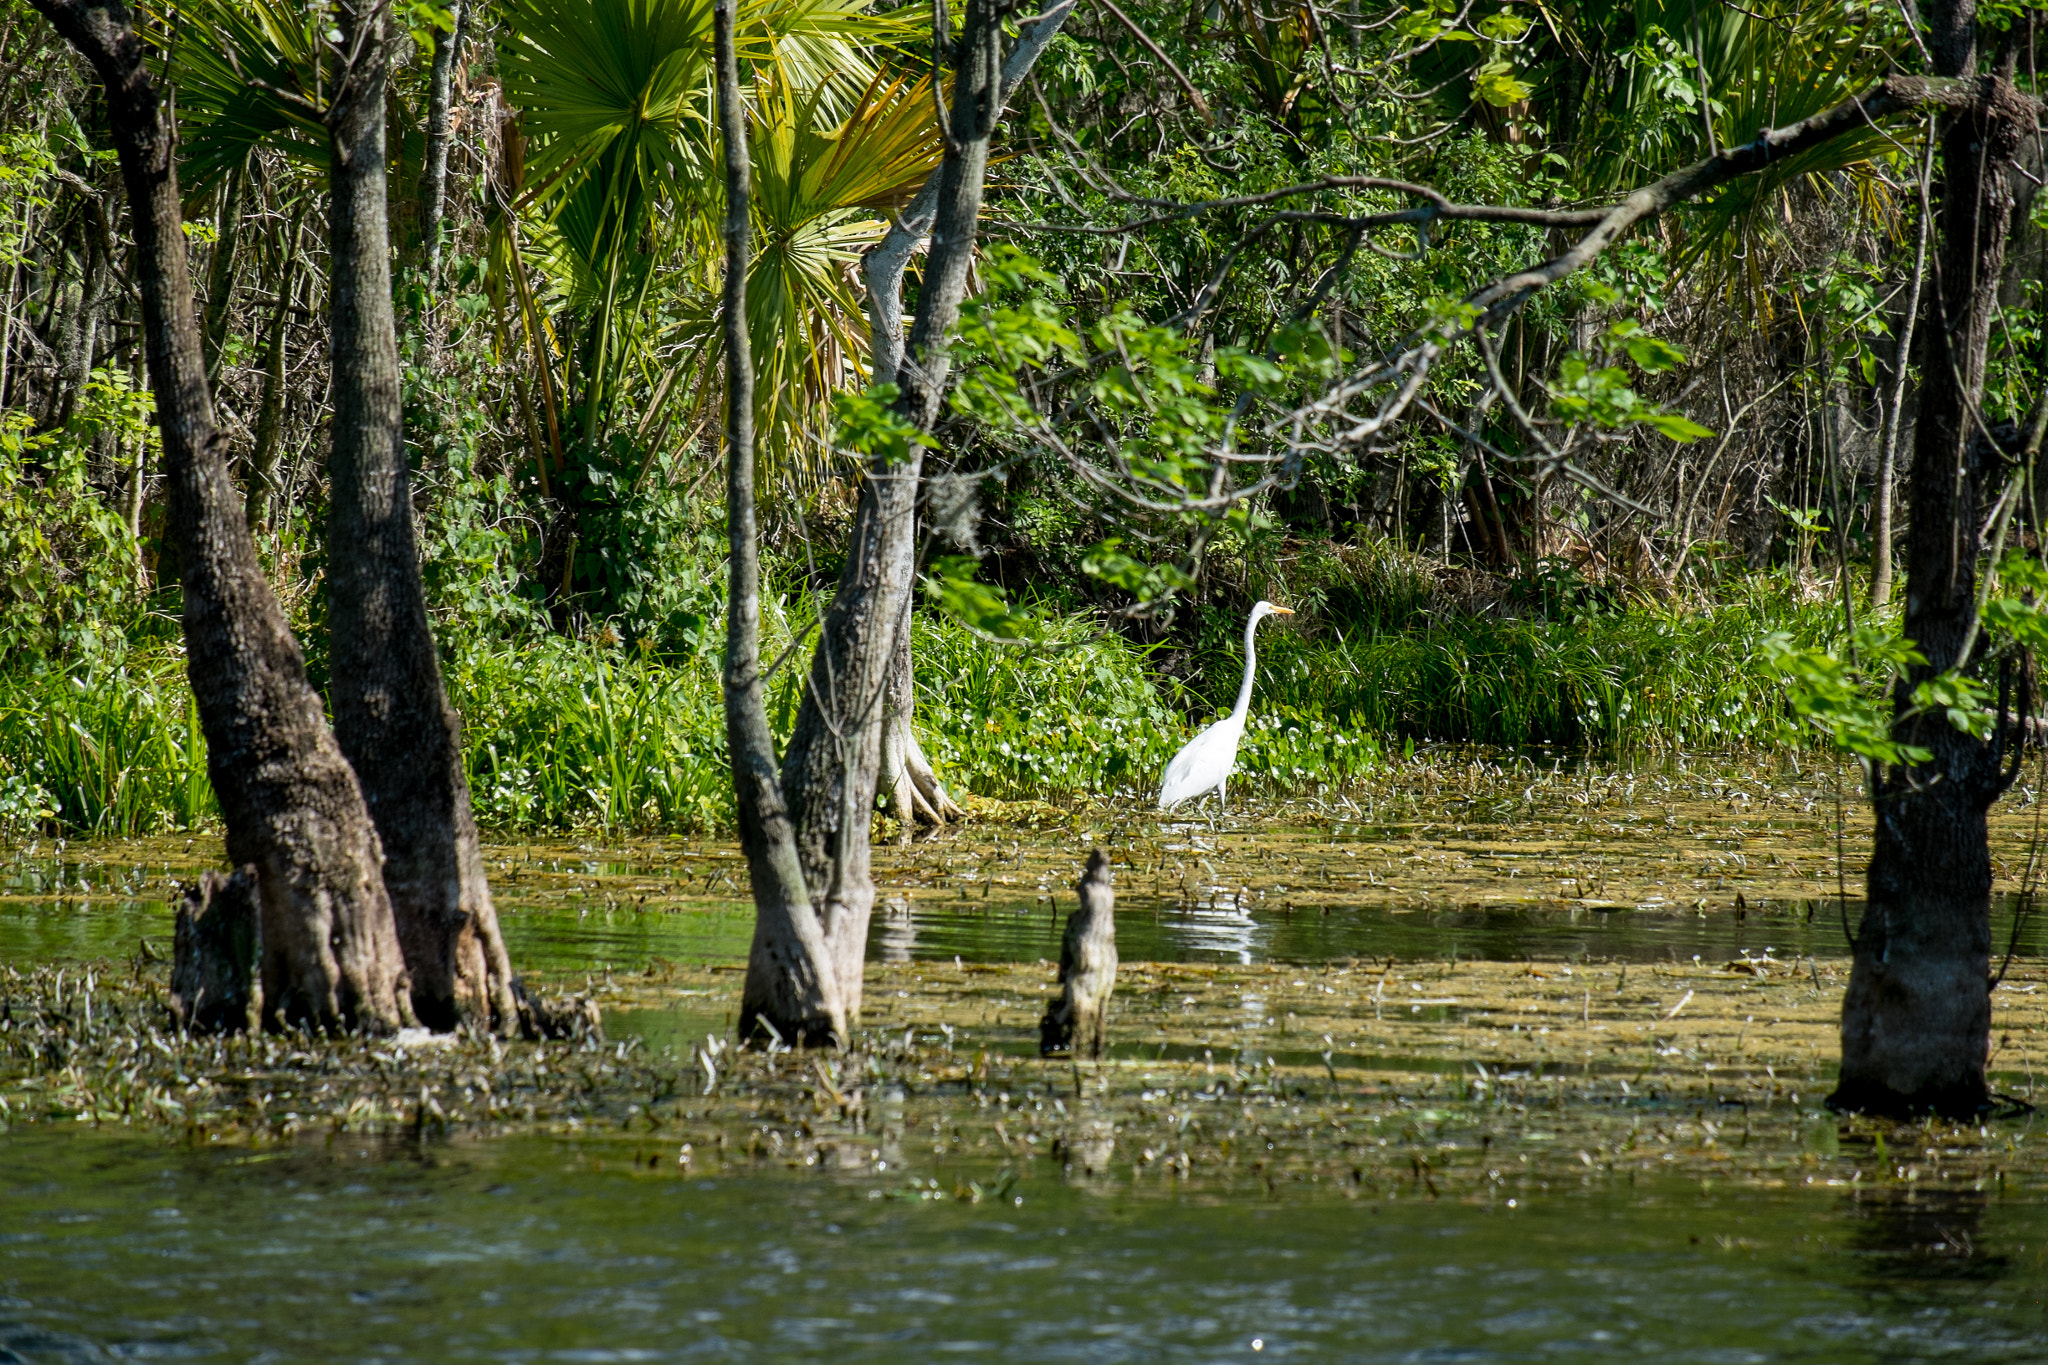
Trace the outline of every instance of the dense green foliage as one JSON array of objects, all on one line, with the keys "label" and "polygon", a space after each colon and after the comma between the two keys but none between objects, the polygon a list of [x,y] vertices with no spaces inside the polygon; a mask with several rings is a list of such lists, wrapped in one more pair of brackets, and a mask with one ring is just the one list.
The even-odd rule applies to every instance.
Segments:
[{"label": "dense green foliage", "polygon": [[[1441,349],[1403,422],[1356,440],[1303,406],[1407,345],[1468,326],[1472,288],[1556,252],[1560,229],[1480,221],[1354,228],[1345,216],[1413,209],[1404,181],[1467,204],[1590,205],[1833,102],[1889,69],[1909,43],[1896,7],[1859,0],[1465,6],[1427,0],[1321,9],[1141,2],[1077,11],[1013,105],[936,465],[914,635],[922,743],[952,785],[999,798],[1146,793],[1174,749],[1236,694],[1245,610],[1265,596],[1300,612],[1268,630],[1238,791],[1337,787],[1408,741],[1614,751],[1784,742],[1786,686],[1808,699],[1864,609],[1878,468],[1908,405],[1896,350],[1919,223],[1920,134],[1907,125],[1847,138],[1675,212],[1528,304],[1496,335],[1498,375],[1469,343]],[[400,66],[391,109],[405,404],[427,585],[482,821],[501,827],[717,828],[729,819],[717,680],[722,645],[716,141],[702,93],[709,8],[692,0],[501,0],[469,10],[443,267],[427,272],[411,222],[424,145],[426,47]],[[129,832],[206,820],[211,803],[176,642],[177,564],[164,545],[147,396],[134,392],[134,301],[119,283],[119,195],[91,82],[19,0],[7,0],[10,82],[0,90],[0,565],[0,823]],[[830,0],[743,3],[759,250],[750,281],[767,474],[770,658],[798,640],[833,580],[853,498],[848,456],[875,415],[857,264],[936,161],[927,11]],[[237,476],[274,494],[253,508],[265,561],[325,684],[322,141],[290,94],[321,87],[320,47],[293,0],[183,6],[167,75],[179,85],[195,269]],[[2035,284],[2017,272],[1986,405],[2018,420],[2037,388]],[[771,720],[787,730],[805,665],[801,646],[772,681]],[[421,45],[453,16],[413,4]],[[1863,705],[1885,685],[1875,671],[1840,684]],[[1226,485],[1256,490],[1204,503],[1227,450]]]}]

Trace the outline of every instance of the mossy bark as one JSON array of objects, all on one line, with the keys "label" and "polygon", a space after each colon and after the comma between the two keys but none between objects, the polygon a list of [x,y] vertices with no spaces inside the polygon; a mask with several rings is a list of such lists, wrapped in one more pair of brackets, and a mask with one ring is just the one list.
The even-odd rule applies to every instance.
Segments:
[{"label": "mossy bark", "polygon": [[404,432],[389,258],[385,102],[393,28],[382,6],[361,0],[337,11],[358,58],[332,109],[330,191],[332,399],[334,406],[329,576],[334,665],[333,700],[338,738],[357,774],[384,847],[383,874],[410,978],[412,1007],[423,1024],[444,1031],[463,1021],[504,1034],[520,1028],[521,1014],[483,863],[461,756],[460,724],[447,700],[421,580]]}]

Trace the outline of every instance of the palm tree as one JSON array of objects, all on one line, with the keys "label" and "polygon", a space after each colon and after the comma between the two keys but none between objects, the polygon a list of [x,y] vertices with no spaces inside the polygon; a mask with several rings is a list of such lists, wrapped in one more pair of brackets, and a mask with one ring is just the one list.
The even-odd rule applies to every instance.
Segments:
[{"label": "palm tree", "polygon": [[[558,366],[566,439],[594,450],[631,423],[641,444],[679,409],[685,421],[709,410],[720,356],[715,289],[715,226],[723,209],[709,87],[711,6],[706,0],[516,0],[506,14],[514,36],[501,52],[502,75],[526,150],[517,197],[500,218],[495,283],[512,285],[542,359]],[[873,209],[905,201],[939,161],[927,82],[883,75],[879,59],[912,34],[902,19],[864,15],[858,0],[762,0],[740,8],[738,49],[748,72],[756,252],[750,278],[749,329],[761,376],[756,411],[771,477],[819,467],[830,396],[863,380],[866,338],[848,274],[862,247],[887,229]],[[539,295],[506,275],[519,267],[521,233],[546,278]]]}]

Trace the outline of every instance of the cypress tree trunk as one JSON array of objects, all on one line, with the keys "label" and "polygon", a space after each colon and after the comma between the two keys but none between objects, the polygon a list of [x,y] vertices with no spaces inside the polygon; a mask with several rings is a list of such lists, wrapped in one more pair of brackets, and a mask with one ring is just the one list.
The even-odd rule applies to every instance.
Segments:
[{"label": "cypress tree trunk", "polygon": [[723,230],[726,249],[722,312],[726,360],[727,515],[730,558],[724,705],[740,837],[748,861],[756,918],[739,1024],[740,1038],[749,1043],[764,1029],[789,1044],[844,1041],[847,1021],[828,945],[811,901],[777,770],[761,677],[759,650],[759,565],[752,413],[754,384],[746,306],[748,268],[751,261],[749,153],[734,34],[736,0],[715,0],[713,14],[718,115],[722,139],[726,202]]},{"label": "cypress tree trunk", "polygon": [[[778,784],[740,771],[741,748],[733,747],[744,827],[749,787],[776,791],[774,814],[791,820],[798,877],[763,879],[761,861],[754,862],[757,929],[741,1017],[744,1038],[763,1020],[785,1036],[820,1037],[823,1002],[838,1010],[838,1036],[858,1018],[867,932],[874,897],[869,842],[890,708],[891,677],[908,678],[897,666],[914,570],[915,519],[921,476],[921,447],[913,446],[903,461],[871,461],[860,497],[845,570],[827,614]],[[870,301],[877,365],[891,364],[899,388],[898,413],[926,432],[942,412],[948,366],[943,346],[956,325],[968,281],[989,147],[1004,102],[1071,13],[1075,0],[1052,0],[1003,61],[1000,7],[991,0],[970,0],[956,62],[948,145],[940,170],[904,218],[917,225],[889,235],[883,259],[869,270],[871,295],[878,280],[886,292]],[[897,343],[902,269],[927,223],[932,243],[907,349]],[[743,615],[739,575],[742,508],[738,489],[728,487],[735,574],[729,621]],[[732,660],[740,658],[737,624],[728,624],[728,734],[734,736]],[[737,269],[728,222],[728,355],[733,354],[732,276]],[[751,486],[748,482],[744,534],[752,545]],[[763,953],[763,942],[797,945],[777,954]]]},{"label": "cypress tree trunk", "polygon": [[[872,459],[867,468],[845,569],[827,614],[782,772],[783,787],[796,822],[798,855],[819,912],[848,1022],[858,1018],[868,926],[874,897],[868,837],[876,796],[891,667],[910,594],[922,447],[912,444],[901,460]],[[915,321],[899,374],[897,412],[921,431],[931,431],[942,411],[948,365],[944,348],[958,320],[972,258],[990,141],[1001,112],[1001,22],[991,0],[969,0],[953,87],[948,149],[939,173],[937,212]]]},{"label": "cypress tree trunk", "polygon": [[447,703],[419,571],[403,425],[388,245],[384,110],[392,33],[387,12],[376,0],[356,0],[337,9],[347,40],[361,55],[342,81],[329,118],[332,157],[330,210],[333,439],[329,574],[334,670],[332,696],[340,745],[355,768],[385,850],[383,874],[411,978],[412,1007],[426,1026],[446,1030],[465,1020],[503,1033],[520,1020],[510,969],[484,871],[461,756],[459,722]]},{"label": "cypress tree trunk", "polygon": [[[2010,229],[2015,156],[2034,119],[2013,85],[2008,64],[1982,78],[1974,106],[1941,114],[1938,245],[1919,337],[1922,386],[1915,435],[1904,630],[1929,661],[1902,680],[1895,697],[1897,739],[1932,751],[1927,763],[1895,766],[1874,783],[1876,822],[1867,901],[1842,1018],[1842,1071],[1830,1103],[1839,1108],[1898,1115],[1931,1112],[1963,1119],[1986,1108],[1990,1013],[1988,807],[2010,782],[2019,742],[2003,721],[1992,741],[1980,740],[1952,726],[1940,709],[1910,716],[1912,688],[1947,668],[1968,666],[1980,640],[1976,614],[1977,564],[1987,481],[1996,477],[2000,460],[1979,418],[1989,337]],[[1966,1],[1929,6],[1929,44],[1938,76],[1973,76],[1977,68],[1974,4]]]},{"label": "cypress tree trunk", "polygon": [[355,777],[326,726],[319,700],[307,684],[301,651],[261,570],[224,458],[224,442],[214,422],[183,234],[170,113],[148,71],[128,7],[110,0],[33,0],[37,8],[92,65],[107,89],[109,121],[129,198],[148,364],[163,441],[167,531],[183,568],[183,611],[189,675],[207,742],[209,772],[223,813],[230,863],[257,869],[265,1020],[317,1028],[392,1030],[409,1019],[403,965],[379,869],[380,847]]}]

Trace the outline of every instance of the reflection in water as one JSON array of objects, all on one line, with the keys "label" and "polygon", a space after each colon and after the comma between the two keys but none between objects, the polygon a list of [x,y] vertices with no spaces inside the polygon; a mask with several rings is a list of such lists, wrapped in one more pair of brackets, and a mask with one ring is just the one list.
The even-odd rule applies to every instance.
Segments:
[{"label": "reflection in water", "polygon": [[2010,1269],[2006,1256],[1983,1250],[1981,1236],[1989,1201],[1982,1191],[1939,1187],[1919,1188],[1917,1180],[1902,1187],[1878,1188],[1861,1192],[1851,1201],[1857,1219],[1855,1245],[1868,1254],[1873,1285],[1932,1279],[2001,1279]]},{"label": "reflection in water", "polygon": [[[1131,961],[1250,963],[1347,959],[1548,961],[1717,962],[1769,954],[1782,961],[1843,956],[1847,950],[1834,908],[1812,915],[1804,905],[1750,905],[1744,917],[1682,909],[1629,910],[1445,903],[1414,909],[1373,904],[1293,906],[1283,897],[1238,884],[1189,884],[1187,896],[1150,894],[1150,885],[1128,878],[1117,896],[1119,954]],[[513,884],[498,899],[508,947],[520,969],[554,973],[641,969],[655,960],[743,963],[752,934],[752,908],[744,899],[684,897],[613,902],[535,897]],[[871,949],[876,959],[987,962],[1056,960],[1073,893],[1063,886],[1033,898],[884,894],[871,924]],[[132,957],[139,951],[168,954],[172,920],[167,897],[64,898],[18,895],[0,898],[0,960],[16,964]],[[2028,957],[2048,948],[2048,915],[2024,923],[2019,952]],[[2012,931],[2014,898],[2000,897],[1994,905],[1993,934],[2002,945]]]},{"label": "reflection in water", "polygon": [[878,906],[879,912],[872,922],[871,947],[882,962],[903,963],[911,961],[917,941],[917,928],[908,899],[899,896],[883,899]]}]

